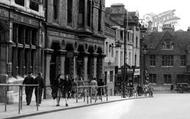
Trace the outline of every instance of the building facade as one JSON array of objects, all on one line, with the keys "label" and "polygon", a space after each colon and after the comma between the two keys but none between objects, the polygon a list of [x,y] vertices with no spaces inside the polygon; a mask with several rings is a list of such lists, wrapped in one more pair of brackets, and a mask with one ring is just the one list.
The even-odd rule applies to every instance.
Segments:
[{"label": "building facade", "polygon": [[[39,72],[43,72],[43,58],[44,36],[44,19],[45,21],[43,2],[39,0],[39,2],[32,0],[0,0],[0,28],[1,32],[0,45],[0,83],[21,83],[28,72],[31,71],[35,74]],[[13,94],[18,95],[18,87],[9,87],[9,102],[14,100]],[[0,94],[0,100],[1,98],[2,91]]]},{"label": "building facade", "polygon": [[[122,73],[122,67],[124,66],[124,59],[126,63],[127,67],[127,80],[130,81],[139,83],[140,73],[140,48],[140,34],[138,16],[139,18],[138,12],[127,12],[127,24],[128,25],[124,26],[124,16],[127,10],[126,10],[124,5],[122,4],[115,4],[110,7],[106,8],[106,14],[109,14],[109,17],[112,22],[114,22],[114,24],[112,24],[112,28],[116,29],[115,30],[115,47],[114,45],[115,51],[115,78],[116,76],[115,82],[116,88],[115,86],[116,91],[115,89],[116,93],[119,90],[121,81],[123,76]],[[126,40],[126,55],[125,59],[124,58],[124,40]],[[127,30],[125,31],[125,26]]]},{"label": "building facade", "polygon": [[170,25],[164,25],[163,30],[163,32],[154,32],[146,36],[145,37],[145,46],[147,50],[145,56],[145,70],[146,80],[148,80],[152,83],[154,84],[155,88],[160,88],[164,90],[169,90],[171,85],[173,85],[176,83],[190,83],[189,69],[190,57],[189,51],[190,43],[190,33],[185,31],[181,32],[174,32],[174,28],[173,30]]},{"label": "building facade", "polygon": [[103,66],[104,60],[104,38],[105,40],[104,33],[104,18],[105,0],[51,0],[46,2],[47,8],[47,31],[46,35],[45,58],[45,69],[46,69],[45,73],[46,85],[51,84],[58,74],[69,75],[75,79],[78,79],[78,77],[82,77],[86,81],[90,81],[92,78],[103,79],[104,65]]}]

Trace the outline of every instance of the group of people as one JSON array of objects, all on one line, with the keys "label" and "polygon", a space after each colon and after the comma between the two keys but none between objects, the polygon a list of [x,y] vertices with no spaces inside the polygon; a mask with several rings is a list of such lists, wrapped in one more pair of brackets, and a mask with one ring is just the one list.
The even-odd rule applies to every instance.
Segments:
[{"label": "group of people", "polygon": [[[84,82],[81,76],[77,81],[73,79],[70,75],[66,75],[58,74],[58,76],[52,81],[51,85],[52,93],[51,91],[52,98],[56,100],[56,106],[60,106],[60,101],[61,97],[65,98],[65,106],[68,106],[68,98],[72,98],[76,97],[77,90],[77,86],[84,86]],[[43,88],[45,87],[44,80],[42,76],[42,73],[38,73],[38,74],[34,79],[34,75],[33,77],[32,72],[29,72],[27,76],[25,77],[23,82],[25,89],[26,101],[27,105],[30,105],[32,97],[33,92],[35,89],[36,104],[40,105],[42,100],[42,96]],[[93,97],[94,94],[95,98],[97,94],[99,96],[104,94],[104,92],[103,87],[96,87],[99,86],[104,86],[104,83],[102,79],[101,79],[97,81],[96,79],[92,79],[89,83],[92,87],[92,93],[91,91]],[[78,93],[80,94],[80,89],[78,89]],[[38,87],[37,85],[35,86],[32,84],[38,84]],[[82,89],[81,92],[83,92]]]},{"label": "group of people", "polygon": [[[32,72],[27,73],[29,74],[24,78],[23,84],[25,85],[26,83],[25,89],[26,101],[27,105],[30,105],[32,97],[33,91],[35,88],[35,92],[36,102],[38,105],[41,104],[42,97],[42,93],[44,86],[44,79],[42,77],[42,73],[38,73],[37,77],[34,78],[32,74]],[[40,86],[34,86],[30,84],[37,84]]]}]

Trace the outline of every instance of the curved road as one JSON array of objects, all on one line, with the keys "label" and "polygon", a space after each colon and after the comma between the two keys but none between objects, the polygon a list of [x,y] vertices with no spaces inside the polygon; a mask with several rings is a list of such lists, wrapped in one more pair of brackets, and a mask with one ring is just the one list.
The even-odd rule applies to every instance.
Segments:
[{"label": "curved road", "polygon": [[156,95],[152,98],[129,100],[111,103],[98,105],[87,107],[81,108],[62,111],[54,112],[52,113],[39,115],[31,117],[27,117],[27,119],[62,119],[60,118],[69,119],[190,119],[190,112],[189,114],[190,108],[190,94],[159,94],[161,95]]}]

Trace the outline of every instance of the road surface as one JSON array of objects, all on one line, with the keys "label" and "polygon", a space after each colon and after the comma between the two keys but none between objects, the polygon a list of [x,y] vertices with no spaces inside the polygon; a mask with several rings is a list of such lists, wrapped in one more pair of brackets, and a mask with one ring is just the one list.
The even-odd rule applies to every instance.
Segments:
[{"label": "road surface", "polygon": [[26,119],[62,119],[60,118],[69,119],[190,119],[190,94],[157,94],[152,98],[138,99],[132,100],[128,100],[117,102],[105,104],[98,105],[87,107],[68,110],[49,113],[30,117],[26,117]]}]

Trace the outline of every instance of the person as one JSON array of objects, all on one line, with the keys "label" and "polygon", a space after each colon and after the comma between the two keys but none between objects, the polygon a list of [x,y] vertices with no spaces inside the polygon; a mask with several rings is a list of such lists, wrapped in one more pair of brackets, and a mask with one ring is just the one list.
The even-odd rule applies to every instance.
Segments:
[{"label": "person", "polygon": [[72,87],[71,81],[69,77],[69,75],[66,75],[64,80],[63,81],[63,96],[65,99],[65,106],[69,106],[68,105],[67,101],[71,90],[71,85]]},{"label": "person", "polygon": [[90,98],[94,98],[96,103],[97,99],[97,82],[95,78],[94,78],[90,81],[91,89],[91,95],[92,97]]},{"label": "person", "polygon": [[[32,86],[26,86],[25,89],[26,101],[27,105],[30,105],[33,92],[33,88],[35,87]],[[28,72],[27,78],[26,76],[24,79],[23,84],[34,84],[34,78],[32,76],[32,72]]]},{"label": "person", "polygon": [[[36,101],[38,104],[41,104],[41,100],[42,100],[42,92],[44,87],[44,79],[42,78],[42,73],[38,73],[38,76],[35,78],[35,84],[38,84],[40,86],[35,88],[35,96],[36,96]],[[39,97],[38,97],[39,94]],[[39,90],[38,90],[39,89]],[[39,92],[38,91],[39,91]]]},{"label": "person", "polygon": [[105,85],[104,84],[103,79],[99,79],[98,82],[98,86],[101,86],[99,87],[98,88],[98,93],[97,94],[102,101],[102,95],[104,95],[104,87],[101,87]]},{"label": "person", "polygon": [[77,89],[77,83],[75,79],[73,77],[71,84],[72,85],[71,88],[72,86],[71,91],[71,98],[72,98],[76,97]]},{"label": "person", "polygon": [[53,99],[56,99],[56,104],[57,102],[56,106],[60,106],[60,99],[63,87],[63,80],[60,73],[59,75],[58,73],[58,75],[52,84],[51,88],[52,86],[52,95]]}]

